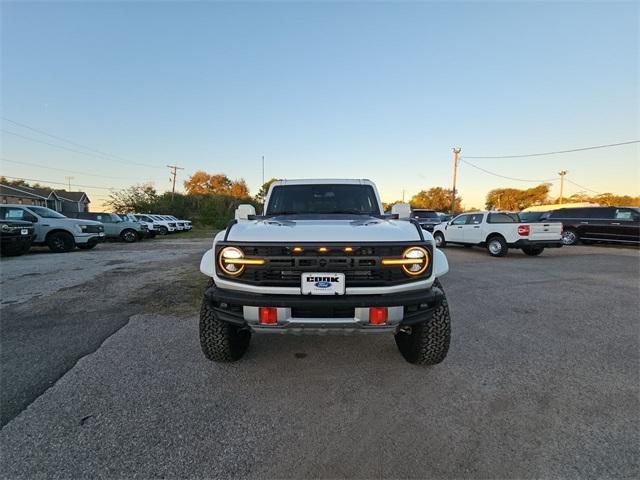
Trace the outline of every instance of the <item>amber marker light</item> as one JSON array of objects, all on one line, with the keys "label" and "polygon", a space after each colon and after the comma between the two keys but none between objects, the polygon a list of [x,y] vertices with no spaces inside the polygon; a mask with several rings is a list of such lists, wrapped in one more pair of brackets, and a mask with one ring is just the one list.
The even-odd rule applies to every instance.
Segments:
[{"label": "amber marker light", "polygon": [[351,247],[345,247],[344,250],[344,252],[348,253],[352,253],[353,252],[353,248]]},{"label": "amber marker light", "polygon": [[325,253],[328,252],[328,248],[326,247],[321,247],[317,250],[321,253]]},{"label": "amber marker light", "polygon": [[301,247],[293,247],[292,251],[295,253],[299,253],[303,252],[303,248]]}]

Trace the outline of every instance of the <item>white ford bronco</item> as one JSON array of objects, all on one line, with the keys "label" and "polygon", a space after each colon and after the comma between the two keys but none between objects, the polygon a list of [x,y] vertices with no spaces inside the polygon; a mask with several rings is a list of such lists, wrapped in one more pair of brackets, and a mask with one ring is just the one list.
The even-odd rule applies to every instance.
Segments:
[{"label": "white ford bronco", "polygon": [[433,237],[406,213],[407,219],[400,219],[397,214],[385,215],[375,186],[370,180],[280,180],[272,184],[266,197],[263,215],[257,217],[251,205],[241,205],[227,228],[215,236],[212,248],[202,257],[200,270],[211,278],[201,306],[199,332],[202,351],[209,360],[226,362],[238,360],[246,351],[253,333],[336,333],[375,332],[393,334],[400,352],[409,363],[428,365],[441,363],[447,355],[450,341],[450,320],[448,304],[439,277],[449,272],[445,254],[436,249]]}]

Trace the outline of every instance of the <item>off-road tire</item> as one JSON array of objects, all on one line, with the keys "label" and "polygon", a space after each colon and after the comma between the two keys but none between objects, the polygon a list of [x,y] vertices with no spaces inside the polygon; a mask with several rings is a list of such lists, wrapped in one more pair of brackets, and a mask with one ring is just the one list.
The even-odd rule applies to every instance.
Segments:
[{"label": "off-road tire", "polygon": [[250,343],[251,331],[218,319],[208,302],[207,299],[203,299],[200,311],[199,332],[200,342],[202,351],[207,359],[218,362],[231,362],[239,360],[246,352]]},{"label": "off-road tire", "polygon": [[544,247],[526,247],[522,248],[523,253],[530,256],[537,256],[541,254],[544,250]]},{"label": "off-road tire", "polygon": [[[411,327],[411,333],[400,331],[395,335],[396,344],[400,352],[407,362],[418,365],[434,365],[440,363],[446,358],[450,344],[451,328],[451,324],[448,304],[445,295],[441,304],[433,313],[431,319],[422,324]],[[444,291],[439,281],[435,279],[434,286]]]},{"label": "off-road tire", "polygon": [[79,249],[84,250],[90,250],[94,248],[97,244],[98,243],[86,243],[84,244],[78,244],[76,245]]},{"label": "off-road tire", "polygon": [[120,238],[124,241],[128,243],[133,243],[139,240],[139,236],[137,232],[135,230],[131,229],[124,229],[120,234]]},{"label": "off-road tire", "polygon": [[74,238],[70,233],[58,231],[50,234],[46,237],[46,243],[50,250],[54,253],[62,253],[72,251],[76,246]]},{"label": "off-road tire", "polygon": [[503,257],[507,255],[508,251],[508,247],[506,242],[504,238],[500,235],[493,235],[487,239],[486,245],[488,253],[492,256],[497,257]]},{"label": "off-road tire", "polygon": [[576,245],[579,241],[578,235],[576,230],[572,228],[568,228],[563,230],[562,237],[562,241],[563,245],[567,246],[572,245]]},{"label": "off-road tire", "polygon": [[160,236],[161,235],[166,235],[170,232],[168,232],[168,228],[164,226],[159,226],[158,228]]},{"label": "off-road tire", "polygon": [[[442,248],[446,247],[446,242],[444,236],[441,232],[435,232],[433,236],[436,243],[436,247],[438,248]],[[439,244],[437,243],[440,242]]]}]

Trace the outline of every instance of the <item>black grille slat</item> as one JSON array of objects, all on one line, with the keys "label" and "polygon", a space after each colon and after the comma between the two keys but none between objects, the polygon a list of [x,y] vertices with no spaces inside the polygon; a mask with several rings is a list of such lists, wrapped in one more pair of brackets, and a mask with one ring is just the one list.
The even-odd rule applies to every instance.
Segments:
[{"label": "black grille slat", "polygon": [[321,308],[315,308],[311,309],[303,308],[293,308],[290,315],[294,318],[354,318],[355,314],[355,308],[339,307],[323,307]]}]

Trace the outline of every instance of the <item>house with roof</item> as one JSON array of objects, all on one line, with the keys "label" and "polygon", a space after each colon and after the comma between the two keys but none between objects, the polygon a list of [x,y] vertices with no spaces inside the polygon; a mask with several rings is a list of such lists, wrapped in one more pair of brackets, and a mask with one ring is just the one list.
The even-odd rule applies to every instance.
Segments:
[{"label": "house with roof", "polygon": [[33,187],[29,187],[21,185],[12,185],[4,183],[0,183],[0,203],[5,204],[18,204],[42,206],[55,210],[63,214],[70,213],[88,212],[90,200],[85,192],[70,192],[63,190],[54,190],[46,188]]}]

